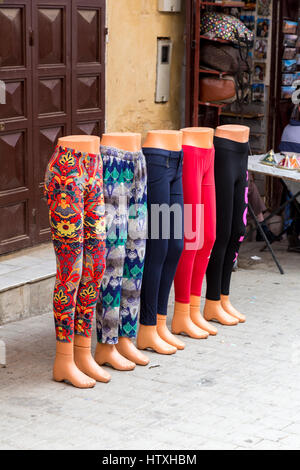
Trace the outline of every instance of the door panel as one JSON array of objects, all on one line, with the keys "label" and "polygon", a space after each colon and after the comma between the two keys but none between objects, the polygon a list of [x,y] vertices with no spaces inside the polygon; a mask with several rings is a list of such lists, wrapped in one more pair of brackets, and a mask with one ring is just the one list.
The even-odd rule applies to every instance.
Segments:
[{"label": "door panel", "polygon": [[4,134],[1,138],[1,151],[6,158],[1,159],[0,186],[2,192],[9,191],[25,187],[25,170],[26,166],[25,155],[25,148],[26,148],[24,132],[16,132],[18,133]]},{"label": "door panel", "polygon": [[[0,10],[0,22],[1,26],[0,30],[1,58],[1,67],[6,67],[25,66],[25,42],[23,41],[27,12],[25,9],[25,3],[29,2],[23,2],[23,5],[18,2],[12,1],[8,3],[2,4]],[[17,3],[19,5],[12,6]]]},{"label": "door panel", "polygon": [[39,95],[38,108],[38,115],[58,113],[66,113],[65,101],[66,91],[66,85],[64,77],[55,77],[57,78],[45,79],[40,79],[39,82],[38,97]]},{"label": "door panel", "polygon": [[37,14],[38,30],[37,29],[38,39],[37,47],[38,49],[38,62],[40,65],[59,64],[65,64],[66,51],[62,46],[65,42],[66,37],[65,34],[64,16],[66,4],[62,6],[62,2],[58,2],[58,8],[54,7],[51,1],[52,6],[47,8],[43,8],[43,2],[39,1],[36,6],[37,10]]},{"label": "door panel", "polygon": [[29,27],[31,23],[31,11],[29,2],[12,0],[0,4],[0,58],[0,79],[5,83],[6,91],[6,104],[0,104],[0,157],[0,254],[29,246],[34,236],[34,196],[32,142],[32,70],[31,53],[29,43]]},{"label": "door panel", "polygon": [[24,99],[25,97],[25,91],[26,85],[23,79],[18,80],[6,80],[6,106],[0,106],[0,118],[1,120],[17,118],[21,117],[25,118],[26,112],[25,106],[26,104]]},{"label": "door panel", "polygon": [[0,217],[1,221],[13,221],[13,223],[4,223],[1,231],[3,240],[9,241],[13,239],[24,238],[24,233],[26,233],[27,223],[27,200],[21,202],[9,204],[4,207],[0,207]]},{"label": "door panel", "polygon": [[[77,19],[77,27],[81,37],[78,36],[76,43],[77,43],[77,62],[82,64],[91,63],[101,63],[101,50],[100,41],[96,39],[100,38],[99,33],[101,29],[101,10],[98,8],[93,8],[93,5],[98,7],[100,2],[84,2],[75,2],[75,8],[77,9],[77,13],[75,12]],[[85,41],[80,40],[84,36]]]}]

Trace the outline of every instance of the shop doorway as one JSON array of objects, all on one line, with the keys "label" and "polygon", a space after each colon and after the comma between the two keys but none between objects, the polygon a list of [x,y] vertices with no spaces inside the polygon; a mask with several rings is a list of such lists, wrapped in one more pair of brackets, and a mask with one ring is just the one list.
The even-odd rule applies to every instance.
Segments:
[{"label": "shop doorway", "polygon": [[75,134],[99,135],[104,131],[105,103],[105,0],[11,0],[0,4],[0,85],[5,88],[5,103],[0,103],[0,254],[31,246],[49,240],[48,210],[43,195],[43,179],[46,166],[58,138],[64,135]]}]

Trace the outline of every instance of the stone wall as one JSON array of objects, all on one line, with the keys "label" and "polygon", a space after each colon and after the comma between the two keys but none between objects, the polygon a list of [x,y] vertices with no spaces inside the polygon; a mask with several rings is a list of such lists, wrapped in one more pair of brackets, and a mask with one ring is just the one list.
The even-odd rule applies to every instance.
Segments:
[{"label": "stone wall", "polygon": [[[180,13],[160,13],[157,8],[158,0],[107,0],[107,15],[108,39],[106,57],[106,132],[121,132],[125,131],[146,133],[149,129],[177,129],[181,127],[181,87],[184,46],[184,10]],[[155,103],[156,68],[157,54],[157,37],[171,37],[173,44],[173,49],[171,75],[171,91],[169,103],[164,104]]]}]

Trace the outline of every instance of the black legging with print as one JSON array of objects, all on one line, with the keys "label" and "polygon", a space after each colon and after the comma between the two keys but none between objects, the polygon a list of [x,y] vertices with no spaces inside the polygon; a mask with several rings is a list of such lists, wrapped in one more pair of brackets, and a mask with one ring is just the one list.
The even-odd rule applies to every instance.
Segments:
[{"label": "black legging with print", "polygon": [[248,143],[241,143],[222,138],[215,137],[214,141],[215,151],[215,175],[217,220],[216,241],[211,256],[206,274],[207,282],[207,289],[206,298],[210,300],[220,300],[221,295],[229,295],[231,275],[234,262],[237,259],[240,246],[244,238],[247,219],[248,193],[248,173],[247,169],[248,161]]}]

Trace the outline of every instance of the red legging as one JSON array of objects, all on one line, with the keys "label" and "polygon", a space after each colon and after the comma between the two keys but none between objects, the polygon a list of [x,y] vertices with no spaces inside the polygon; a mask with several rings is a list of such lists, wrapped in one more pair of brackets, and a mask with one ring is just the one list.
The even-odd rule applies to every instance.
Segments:
[{"label": "red legging", "polygon": [[[210,149],[201,149],[196,147],[184,145],[183,181],[185,229],[184,250],[180,259],[175,278],[175,301],[183,303],[190,303],[190,295],[200,296],[202,287],[203,279],[208,265],[209,259],[216,237],[216,210],[215,191],[214,168],[214,147]],[[202,214],[200,218],[199,208],[202,204]],[[194,231],[194,237],[190,236]]]}]

